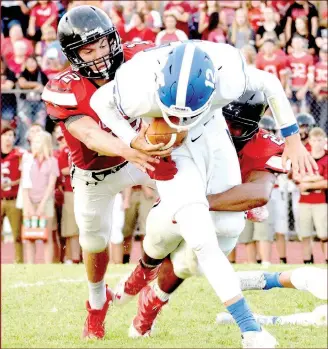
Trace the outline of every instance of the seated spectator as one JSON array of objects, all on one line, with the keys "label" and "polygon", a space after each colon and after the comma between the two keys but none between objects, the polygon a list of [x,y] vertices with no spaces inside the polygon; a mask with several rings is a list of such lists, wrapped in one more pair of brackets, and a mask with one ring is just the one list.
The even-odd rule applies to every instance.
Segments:
[{"label": "seated spectator", "polygon": [[110,10],[109,13],[109,17],[110,17],[118,32],[121,38],[121,42],[123,43],[127,40],[126,39],[125,22],[123,14],[124,9],[123,6],[119,5],[113,5]]},{"label": "seated spectator", "polygon": [[212,42],[221,43],[226,43],[227,41],[227,37],[225,32],[220,23],[219,18],[219,14],[218,12],[214,12],[210,15],[209,19],[209,23],[208,26],[204,31],[202,34],[202,40],[207,40]]},{"label": "seated spectator", "polygon": [[[271,7],[278,13],[280,18],[280,22],[284,22],[285,22],[284,18],[288,9],[290,6],[294,1],[295,0],[277,0],[273,1],[267,1],[267,7]],[[285,26],[281,23],[281,26],[283,27]]]},{"label": "seated spectator", "polygon": [[[58,161],[52,156],[52,140],[50,134],[44,131],[37,134],[33,139],[31,145],[31,152],[24,162],[22,174],[23,202],[23,217],[44,217],[47,221],[46,226],[48,230],[48,238],[45,243],[44,256],[45,263],[53,263],[54,249],[52,235],[52,220],[54,216],[54,192],[56,180],[59,175]],[[35,263],[35,242],[26,241],[27,263]]]},{"label": "seated spectator", "polygon": [[219,12],[219,8],[217,2],[218,1],[202,1],[199,5],[199,9],[200,11],[199,15],[198,32],[201,36],[205,32],[207,28],[208,28],[210,15],[215,12]]},{"label": "seated spectator", "polygon": [[247,65],[251,67],[255,67],[256,59],[257,52],[253,45],[247,44],[241,48],[241,51],[244,56],[246,60]]},{"label": "seated spectator", "polygon": [[320,60],[315,66],[314,79],[314,83],[312,88],[312,92],[315,98],[316,108],[316,115],[315,113],[316,124],[320,126],[322,129],[327,130],[328,128],[327,118],[328,112],[328,81],[327,77],[328,71],[328,47],[322,47],[319,54]]},{"label": "seated spectator", "polygon": [[[294,35],[297,35],[301,37],[305,40],[307,48],[307,52],[312,55],[316,54],[318,49],[315,42],[315,38],[311,35],[307,28],[307,23],[308,21],[306,17],[301,17],[296,19],[295,23],[296,29],[296,31]],[[287,49],[287,53],[291,53],[293,49],[291,44],[292,40],[289,40],[286,45]]]},{"label": "seated spectator", "polygon": [[28,48],[26,42],[19,40],[14,43],[13,48],[13,57],[9,60],[7,61],[7,65],[10,70],[14,72],[15,76],[18,77],[22,71],[23,71],[25,62],[27,57],[27,52]]},{"label": "seated spectator", "polygon": [[286,13],[286,19],[287,17],[286,25],[285,29],[286,41],[289,41],[293,36],[296,31],[296,19],[301,17],[305,17],[308,19],[307,24],[307,32],[314,37],[317,33],[318,25],[318,12],[316,8],[313,4],[308,1],[296,1],[290,5]]},{"label": "seated spectator", "polygon": [[177,28],[184,31],[189,38],[189,33],[188,22],[190,17],[192,13],[192,9],[188,1],[179,1],[175,0],[177,1],[169,1],[166,5],[164,11],[165,15],[167,10],[173,13],[177,19]]},{"label": "seated spectator", "polygon": [[10,123],[14,118],[17,114],[17,105],[16,98],[15,94],[9,92],[14,88],[14,87],[17,80],[14,73],[7,67],[5,61],[1,55],[1,63],[0,67],[1,71],[1,92],[2,90],[1,97],[1,128],[8,127]]},{"label": "seated spectator", "polygon": [[39,64],[41,66],[43,65],[42,60],[42,59],[45,55],[46,52],[49,47],[50,44],[57,40],[57,34],[55,29],[51,26],[43,26],[41,30],[42,34],[41,41],[36,42],[35,50],[35,54]]},{"label": "seated spectator", "polygon": [[26,56],[27,57],[34,53],[34,49],[31,41],[25,38],[24,39],[22,28],[19,23],[15,22],[11,22],[9,25],[9,37],[5,38],[1,41],[1,53],[7,62],[13,59],[14,55],[14,43],[18,41],[24,41],[27,47]]},{"label": "seated spectator", "polygon": [[298,36],[294,36],[292,40],[292,46],[293,50],[292,53],[287,56],[287,66],[289,71],[290,83],[286,83],[286,89],[285,89],[287,97],[289,98],[295,113],[307,111],[310,103],[310,96],[309,89],[312,84],[313,78],[313,74],[314,66],[313,56],[307,53],[306,44],[303,38]]},{"label": "seated spectator", "polygon": [[11,23],[15,22],[23,27],[24,35],[26,31],[28,19],[27,15],[29,10],[27,6],[25,1],[10,0],[12,1],[1,1],[1,13],[2,31],[7,38],[9,32]]},{"label": "seated spectator", "polygon": [[45,106],[41,99],[41,93],[44,87],[48,81],[47,77],[41,70],[39,66],[35,57],[29,57],[26,61],[24,66],[25,68],[21,74],[18,79],[18,85],[21,89],[34,90],[25,94],[23,93],[21,94],[21,98],[23,101],[22,111],[18,114],[22,122],[22,127],[24,127],[21,132],[25,134],[29,126],[33,123],[37,123],[43,126],[45,125],[46,113]]},{"label": "seated spectator", "polygon": [[53,78],[61,72],[64,68],[60,61],[58,51],[54,48],[52,48],[47,50],[45,56],[44,55],[45,59],[43,62],[44,66],[43,64],[42,70],[49,80]]},{"label": "seated spectator", "polygon": [[260,48],[264,42],[267,38],[276,39],[276,37],[279,41],[279,46],[281,47],[285,47],[285,36],[283,30],[283,28],[279,25],[277,23],[275,19],[275,14],[272,8],[267,7],[263,9],[264,20],[263,23],[258,29],[256,33],[256,44],[257,48]]},{"label": "seated spectator", "polygon": [[33,41],[37,42],[41,40],[42,35],[41,31],[42,27],[52,26],[57,31],[58,13],[58,9],[55,3],[51,1],[45,0],[39,0],[36,6],[34,6],[31,12],[30,16],[28,29],[27,34]]},{"label": "seated spectator", "polygon": [[132,20],[134,24],[135,22],[135,27],[132,28],[127,32],[126,37],[127,41],[139,42],[142,41],[149,41],[147,40],[154,42],[156,37],[156,36],[152,31],[151,29],[146,27],[144,14],[140,12],[134,14]]},{"label": "seated spectator", "polygon": [[256,61],[256,68],[269,72],[273,74],[278,78],[279,78],[284,88],[286,85],[286,59],[275,52],[277,47],[275,42],[269,39],[263,43],[262,50],[262,54],[257,56]]},{"label": "seated spectator", "polygon": [[174,15],[172,14],[167,14],[165,15],[164,16],[164,21],[165,29],[158,33],[155,40],[155,45],[159,45],[171,42],[178,41],[188,40],[187,36],[183,31],[176,28],[177,21]]},{"label": "seated spectator", "polygon": [[24,259],[23,254],[23,246],[21,238],[22,214],[22,210],[17,208],[16,207],[16,203],[21,174],[21,159],[24,151],[14,147],[15,135],[15,130],[9,127],[5,127],[1,129],[1,207],[0,226],[1,232],[4,217],[8,218],[11,227],[14,240],[15,254],[15,263],[23,263]]},{"label": "seated spectator", "polygon": [[220,0],[222,1],[218,1],[220,15],[222,15],[226,17],[227,25],[230,27],[232,24],[234,20],[235,16],[235,11],[241,7],[242,3],[242,1],[231,1],[223,0],[225,1]]},{"label": "seated spectator", "polygon": [[142,12],[145,16],[145,23],[148,28],[150,28],[156,35],[161,29],[162,25],[162,21],[161,14],[157,11],[153,9],[153,4],[149,1],[137,1],[137,10],[138,12]]},{"label": "seated spectator", "polygon": [[253,1],[244,1],[243,4],[244,7],[247,11],[248,20],[254,32],[256,33],[258,29],[263,23],[264,19],[263,10],[266,6],[265,5],[265,1],[261,0],[262,1],[255,1],[251,0]]},{"label": "seated spectator", "polygon": [[235,46],[237,48],[242,48],[245,44],[250,44],[254,45],[255,43],[255,36],[254,32],[249,23],[247,18],[247,14],[244,9],[241,8],[236,11],[235,18],[232,25],[231,29],[229,33],[229,36],[231,44]]},{"label": "seated spectator", "polygon": [[319,49],[322,47],[328,47],[328,11],[325,11],[320,20],[320,24],[315,40],[316,44]]}]

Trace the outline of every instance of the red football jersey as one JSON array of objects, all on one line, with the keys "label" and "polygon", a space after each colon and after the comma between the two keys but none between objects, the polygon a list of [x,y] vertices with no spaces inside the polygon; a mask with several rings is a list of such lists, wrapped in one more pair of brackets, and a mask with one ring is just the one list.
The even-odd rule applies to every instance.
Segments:
[{"label": "red football jersey", "polygon": [[[61,150],[59,155],[58,158],[58,162],[60,171],[64,168],[70,167],[69,156],[70,158],[70,152],[68,147],[66,147]],[[62,179],[63,183],[64,191],[73,192],[73,188],[72,190],[70,175],[62,175]]]},{"label": "red football jersey", "polygon": [[[6,181],[11,182],[19,180],[21,176],[21,170],[20,166],[22,157],[25,151],[19,148],[14,148],[5,158],[1,159],[1,181]],[[19,184],[9,187],[5,190],[1,190],[1,198],[9,198],[11,197],[16,198],[18,193]]]},{"label": "red football jersey", "polygon": [[282,167],[281,156],[283,152],[284,148],[284,141],[278,138],[274,135],[264,130],[260,129],[258,133],[248,142],[238,154],[240,164],[242,179],[243,183],[246,180],[251,171],[265,171],[279,173],[286,173]]},{"label": "red football jersey", "polygon": [[325,86],[320,90],[320,94],[323,95],[327,95],[328,93],[328,81],[327,77],[328,73],[328,68],[327,63],[323,62],[318,62],[315,66],[315,84],[324,84]]},{"label": "red football jersey", "polygon": [[313,56],[308,54],[305,54],[301,57],[296,57],[292,54],[291,54],[287,56],[287,66],[291,71],[291,83],[292,87],[297,88],[303,87],[306,83],[309,75],[314,73],[313,72],[314,66]]},{"label": "red football jersey", "polygon": [[281,75],[285,73],[286,71],[286,59],[283,57],[276,54],[276,55],[273,56],[273,59],[269,60],[263,55],[259,55],[256,60],[256,68],[266,71],[273,74],[278,78],[281,79]]},{"label": "red football jersey", "polygon": [[[110,157],[101,155],[94,151],[87,148],[85,144],[81,142],[70,134],[65,126],[64,121],[70,117],[76,115],[87,115],[97,122],[102,129],[111,134],[111,130],[104,125],[90,106],[90,99],[98,87],[93,84],[91,80],[82,76],[70,68],[68,68],[47,83],[42,96],[46,104],[48,115],[55,121],[59,122],[71,154],[72,162],[78,167],[85,170],[96,170],[108,168],[115,166],[125,161],[123,157]],[[123,45],[124,57],[125,61],[129,60],[137,53],[147,48],[155,46],[150,42],[139,42],[135,43],[127,43]],[[131,126],[137,131],[141,124],[140,119],[134,119],[130,121]]]},{"label": "red football jersey", "polygon": [[[301,194],[299,203],[309,203],[314,204],[327,203],[327,199],[328,193],[326,189],[318,189],[316,190],[312,190]],[[317,164],[319,168],[318,173],[320,175],[325,179],[328,180],[328,157],[327,152],[324,156],[319,159],[315,159]]]}]

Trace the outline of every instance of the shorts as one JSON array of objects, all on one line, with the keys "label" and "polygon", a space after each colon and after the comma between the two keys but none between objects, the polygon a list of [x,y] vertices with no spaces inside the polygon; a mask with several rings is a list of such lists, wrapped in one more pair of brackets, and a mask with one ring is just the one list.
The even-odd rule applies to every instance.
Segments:
[{"label": "shorts", "polygon": [[78,236],[79,234],[78,227],[75,220],[74,209],[74,193],[72,192],[64,192],[64,202],[62,210],[61,229],[61,236],[64,237],[71,237]]},{"label": "shorts", "polygon": [[315,204],[299,203],[299,215],[300,219],[299,224],[300,228],[299,235],[299,239],[311,237],[315,227],[317,237],[323,240],[327,239],[328,234],[327,233],[327,222],[328,216],[327,211],[328,207],[327,203]]},{"label": "shorts", "polygon": [[246,244],[249,243],[256,241],[268,241],[272,242],[274,239],[274,233],[272,224],[270,224],[269,220],[267,220],[263,222],[254,222],[247,220],[246,221],[246,225],[239,238],[238,243]]},{"label": "shorts", "polygon": [[287,235],[289,230],[288,227],[288,194],[287,190],[282,192],[279,188],[274,188],[271,194],[270,200],[268,203],[269,219],[273,227],[274,233],[278,233],[282,234]]}]

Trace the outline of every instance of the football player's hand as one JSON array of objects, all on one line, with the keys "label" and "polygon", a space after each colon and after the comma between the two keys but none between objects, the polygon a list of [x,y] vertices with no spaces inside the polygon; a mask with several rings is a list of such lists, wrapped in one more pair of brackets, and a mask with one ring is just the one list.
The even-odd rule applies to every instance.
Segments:
[{"label": "football player's hand", "polygon": [[165,157],[170,155],[173,149],[174,148],[170,148],[165,150],[159,150],[166,145],[163,143],[158,144],[154,145],[148,143],[146,139],[146,133],[148,126],[148,125],[143,124],[140,131],[136,137],[132,140],[131,145],[132,148],[136,149],[148,154],[149,155],[156,156]]},{"label": "football player's hand", "polygon": [[154,171],[155,169],[154,165],[159,163],[161,161],[160,160],[156,158],[138,150],[127,147],[123,152],[122,155],[125,159],[135,165],[137,168],[146,173],[148,171]]},{"label": "football player's hand", "polygon": [[262,222],[268,219],[269,215],[269,214],[268,210],[266,206],[262,206],[260,207],[254,208],[246,212],[246,216],[247,220],[249,220],[253,222]]},{"label": "football player's hand", "polygon": [[318,170],[318,166],[316,162],[301,142],[300,136],[298,133],[285,138],[285,146],[284,151],[282,155],[282,161],[284,169],[286,170],[287,160],[290,159],[292,167],[293,176],[297,177],[298,173],[303,178],[306,174],[312,175]]},{"label": "football player's hand", "polygon": [[147,169],[147,172],[150,177],[151,178],[156,180],[165,181],[173,179],[175,175],[178,171],[176,164],[171,158],[171,156],[163,158],[159,158],[160,160],[159,164],[154,165],[155,169],[154,171],[148,171]]}]

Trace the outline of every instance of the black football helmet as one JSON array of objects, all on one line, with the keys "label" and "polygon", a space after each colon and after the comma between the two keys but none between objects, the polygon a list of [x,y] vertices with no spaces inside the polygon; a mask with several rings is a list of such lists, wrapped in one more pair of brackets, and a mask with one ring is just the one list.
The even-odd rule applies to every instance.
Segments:
[{"label": "black football helmet", "polygon": [[315,121],[312,115],[307,113],[299,113],[301,114],[297,114],[296,117],[297,123],[300,129],[300,136],[302,141],[304,141],[309,137],[309,133],[311,129],[315,126]]},{"label": "black football helmet", "polygon": [[[79,72],[82,76],[93,79],[111,79],[120,65],[122,64],[124,59],[123,50],[118,32],[108,16],[104,11],[96,7],[86,5],[82,5],[73,8],[66,13],[61,19],[58,26],[58,38],[63,52],[71,64],[73,69]],[[109,54],[92,61],[86,62],[82,60],[78,53],[78,49],[87,44],[97,41],[103,37],[107,38],[110,50]],[[99,69],[99,66],[105,66],[105,69]]]},{"label": "black football helmet", "polygon": [[272,117],[268,116],[264,116],[260,119],[259,124],[259,128],[263,129],[270,132],[275,133],[276,129],[277,130],[276,126],[276,122],[275,121]]},{"label": "black football helmet", "polygon": [[232,138],[237,151],[240,151],[249,140],[258,132],[259,128],[258,124],[261,118],[267,109],[268,105],[265,97],[263,93],[258,91],[246,91],[239,99],[232,102],[226,106],[222,108],[223,115],[232,128],[234,124],[239,126],[242,130],[242,134],[240,136],[236,136],[232,135]]}]

